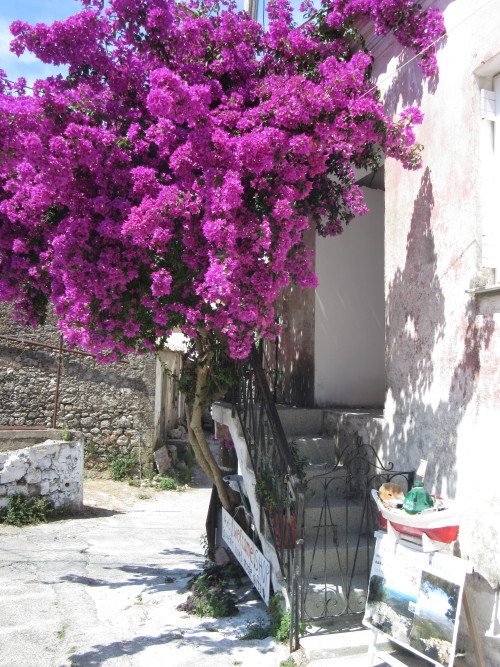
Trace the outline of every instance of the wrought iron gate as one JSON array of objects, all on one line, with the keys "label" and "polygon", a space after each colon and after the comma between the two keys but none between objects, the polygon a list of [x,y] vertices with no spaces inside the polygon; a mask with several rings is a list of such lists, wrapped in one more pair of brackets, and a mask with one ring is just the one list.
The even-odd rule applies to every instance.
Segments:
[{"label": "wrought iron gate", "polygon": [[306,493],[304,539],[304,566],[301,578],[301,616],[304,621],[321,621],[338,616],[360,613],[364,610],[374,544],[374,533],[380,526],[379,517],[369,491],[390,480],[408,490],[413,484],[413,472],[394,471],[392,464],[385,468],[373,447],[364,443],[359,437],[355,444],[347,444],[339,455],[336,465],[325,466],[323,471],[308,479]]}]

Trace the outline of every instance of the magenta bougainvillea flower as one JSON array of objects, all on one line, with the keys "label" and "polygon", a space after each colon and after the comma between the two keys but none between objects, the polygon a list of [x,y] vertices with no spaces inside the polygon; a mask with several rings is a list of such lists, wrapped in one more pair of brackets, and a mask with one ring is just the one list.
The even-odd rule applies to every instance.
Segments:
[{"label": "magenta bougainvillea flower", "polygon": [[303,26],[295,25],[288,0],[269,1],[267,30],[230,4],[209,0],[194,0],[185,4],[163,0],[82,0],[82,12],[51,26],[13,22],[11,51],[18,54],[28,50],[44,62],[68,66],[68,74],[34,82],[33,91],[26,91],[23,79],[13,83],[0,71],[0,300],[15,303],[18,318],[34,326],[42,320],[48,303],[52,303],[66,340],[111,360],[130,352],[156,349],[175,326],[194,338],[203,329],[226,337],[232,357],[245,357],[255,336],[276,335],[274,304],[283,288],[292,281],[306,288],[317,284],[303,233],[313,224],[321,235],[337,235],[351,218],[366,211],[361,191],[355,184],[353,167],[376,167],[384,153],[411,169],[419,166],[419,157],[413,127],[423,119],[418,109],[407,109],[397,120],[387,116],[369,77],[372,59],[356,36],[357,21],[371,20],[379,34],[391,31],[402,46],[421,53],[420,64],[426,75],[437,67],[433,43],[444,32],[441,13],[422,9],[414,0],[323,0],[317,9],[305,1]]}]

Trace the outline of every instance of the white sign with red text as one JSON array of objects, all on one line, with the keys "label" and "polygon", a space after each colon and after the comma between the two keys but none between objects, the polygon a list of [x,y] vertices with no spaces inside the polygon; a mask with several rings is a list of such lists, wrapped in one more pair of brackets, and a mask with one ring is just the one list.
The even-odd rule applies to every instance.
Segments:
[{"label": "white sign with red text", "polygon": [[269,605],[270,579],[270,571],[271,567],[270,563],[264,556],[251,539],[244,531],[234,520],[226,510],[222,509],[222,537],[247,574],[265,603]]}]

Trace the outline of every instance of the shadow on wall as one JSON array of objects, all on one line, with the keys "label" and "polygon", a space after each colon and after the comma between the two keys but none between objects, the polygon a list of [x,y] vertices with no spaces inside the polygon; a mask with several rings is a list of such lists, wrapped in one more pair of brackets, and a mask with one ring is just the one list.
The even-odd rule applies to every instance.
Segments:
[{"label": "shadow on wall", "polygon": [[[423,175],[419,192],[415,202],[407,242],[405,267],[397,271],[388,287],[386,306],[386,336],[388,395],[385,414],[392,415],[392,424],[385,425],[384,442],[384,455],[398,467],[402,465],[416,467],[420,459],[431,455],[431,460],[426,479],[428,487],[454,498],[457,486],[456,461],[457,430],[474,393],[475,383],[480,370],[480,352],[489,346],[495,328],[492,316],[485,317],[478,325],[475,300],[468,303],[460,323],[456,325],[454,356],[457,360],[449,382],[447,398],[431,402],[431,390],[444,394],[439,385],[439,369],[433,366],[438,357],[434,353],[435,346],[445,336],[445,300],[437,270],[437,257],[431,225],[431,219],[434,202],[430,169],[426,169]],[[450,378],[449,368],[444,368],[445,377]]]},{"label": "shadow on wall", "polygon": [[277,398],[282,403],[304,407],[311,407],[314,402],[314,371],[314,289],[303,289],[297,286],[290,286],[284,293],[281,303],[281,315],[283,326],[279,339],[278,356],[278,372],[282,373],[281,395]]},{"label": "shadow on wall", "polygon": [[429,92],[435,92],[439,78],[438,73],[427,79],[425,79],[420,68],[419,68],[416,59],[408,65],[404,65],[412,58],[412,54],[409,50],[405,50],[399,55],[396,66],[398,71],[390,80],[390,83],[384,95],[384,107],[387,113],[391,116],[396,116],[398,109],[421,105],[425,85],[427,85]]},{"label": "shadow on wall", "polygon": [[[143,378],[139,374],[145,371],[141,368],[134,367],[129,360],[129,366],[115,364],[103,365],[93,361],[86,364],[74,359],[68,359],[64,367],[64,377],[69,379],[76,380],[81,379],[105,386],[102,390],[107,391],[111,388],[114,390],[123,389],[129,389],[146,395],[150,389]],[[146,355],[139,358],[139,364],[146,366],[153,363],[154,357],[149,358]],[[150,373],[155,373],[153,368]]]},{"label": "shadow on wall", "polygon": [[[428,78],[424,77],[414,53],[411,49],[403,49],[398,57],[396,66],[397,72],[390,79],[390,84],[384,94],[384,105],[386,112],[393,116],[397,113],[398,109],[402,109],[412,106],[420,106],[423,98],[424,88],[431,94],[435,93],[439,83],[439,72]],[[443,12],[453,0],[435,0],[432,4],[433,8]],[[446,46],[447,40],[447,34],[437,42],[436,47],[438,52]],[[382,82],[386,75],[381,74]]]}]

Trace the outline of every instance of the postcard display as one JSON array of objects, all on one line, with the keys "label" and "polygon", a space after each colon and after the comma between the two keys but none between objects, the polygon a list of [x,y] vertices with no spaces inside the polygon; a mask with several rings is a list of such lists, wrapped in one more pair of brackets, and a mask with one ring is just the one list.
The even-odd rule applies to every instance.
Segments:
[{"label": "postcard display", "polygon": [[405,664],[390,655],[377,651],[376,644],[379,633],[435,665],[450,667],[453,665],[465,576],[471,569],[469,563],[453,556],[438,551],[425,553],[420,546],[405,540],[397,539],[390,534],[379,531],[375,533],[376,545],[371,571],[369,589],[363,623],[374,630],[371,652],[371,665],[377,655],[384,658],[389,664],[401,665]]}]

